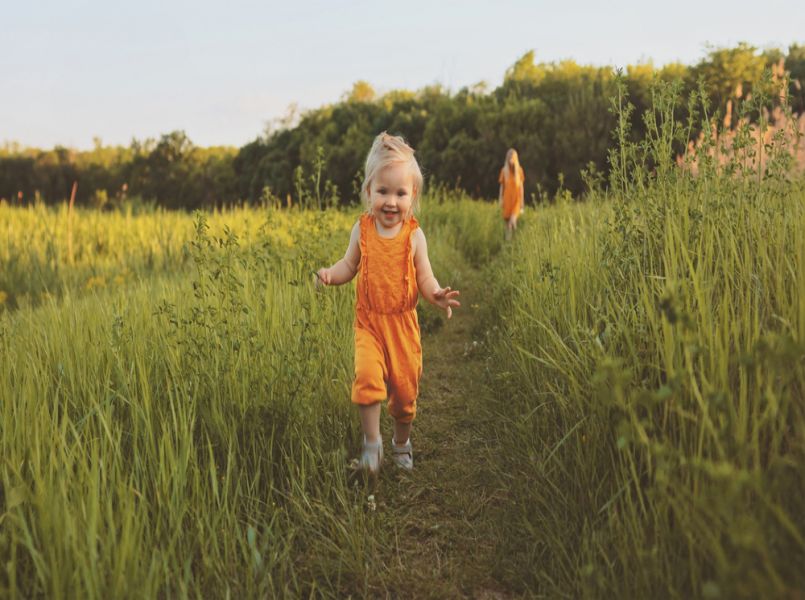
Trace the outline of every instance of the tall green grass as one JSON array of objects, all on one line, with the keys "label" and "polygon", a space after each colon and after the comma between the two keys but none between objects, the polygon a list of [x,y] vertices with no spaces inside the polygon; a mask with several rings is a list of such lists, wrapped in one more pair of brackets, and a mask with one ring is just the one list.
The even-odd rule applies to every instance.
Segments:
[{"label": "tall green grass", "polygon": [[[78,211],[73,224],[75,257],[68,261],[63,234],[47,233],[66,218],[65,211],[2,208],[9,240],[3,264],[20,266],[5,282],[9,294],[20,297],[34,289],[57,287],[60,291],[31,302],[19,302],[0,314],[0,560],[0,597],[259,597],[360,594],[376,588],[386,566],[377,563],[377,544],[389,544],[380,515],[366,510],[366,490],[348,478],[348,461],[358,448],[360,432],[349,398],[352,375],[353,286],[315,291],[312,271],[343,256],[356,213],[245,209],[192,216],[172,212],[140,216]],[[444,280],[460,281],[456,251],[443,208],[426,199],[421,221],[427,233],[434,267]],[[87,273],[109,274],[127,265],[139,275],[126,281],[91,287],[80,283]],[[30,231],[27,254],[23,249],[23,230]],[[50,271],[31,267],[45,264],[50,254]],[[168,230],[170,242],[157,241]]]},{"label": "tall green grass", "polygon": [[[134,282],[152,278],[158,274],[172,275],[186,271],[191,261],[187,250],[194,231],[188,213],[155,210],[137,213],[129,205],[118,211],[104,212],[88,209],[69,210],[66,204],[53,207],[38,203],[21,208],[0,203],[0,310],[39,305],[52,297],[61,298],[65,293],[80,294],[94,289],[121,288]],[[288,248],[294,244],[293,232],[313,216],[275,211],[272,226],[265,227],[265,217],[270,212],[249,208],[237,208],[208,214],[209,223],[218,231],[227,226],[238,231],[241,236],[260,234],[263,243],[270,243],[278,248]]]},{"label": "tall green grass", "polygon": [[[363,580],[365,541],[344,524],[366,519],[346,483],[346,451],[355,433],[348,400],[352,314],[349,288],[318,295],[311,285],[311,269],[335,249],[329,239],[347,239],[351,220],[338,212],[318,217],[300,215],[287,233],[297,238],[289,248],[278,247],[268,234],[239,239],[231,229],[212,231],[200,214],[187,249],[192,270],[177,279],[146,281],[120,290],[102,290],[8,315],[2,322],[0,384],[4,397],[0,411],[2,518],[0,552],[6,558],[0,584],[4,596],[95,597],[307,594],[320,585],[341,586],[327,577]],[[285,218],[271,213],[252,217]]]},{"label": "tall green grass", "polygon": [[489,317],[500,329],[493,337],[494,381],[500,400],[494,406],[501,452],[496,467],[509,501],[500,515],[499,573],[518,589],[547,596],[696,597],[792,597],[805,587],[805,369],[805,186],[779,172],[724,167],[704,159],[697,176],[671,163],[678,126],[673,120],[673,90],[658,91],[655,132],[643,143],[633,144],[622,138],[610,193],[594,190],[585,204],[552,206],[539,211],[489,271],[500,313]]}]

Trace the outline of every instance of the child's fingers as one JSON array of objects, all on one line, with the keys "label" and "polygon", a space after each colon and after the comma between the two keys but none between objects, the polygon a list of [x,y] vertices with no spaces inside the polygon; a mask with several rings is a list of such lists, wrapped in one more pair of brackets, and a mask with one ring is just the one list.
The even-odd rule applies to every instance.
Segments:
[{"label": "child's fingers", "polygon": [[314,272],[317,278],[317,284],[328,285],[331,283],[329,270],[322,268],[315,272]]},{"label": "child's fingers", "polygon": [[449,320],[452,316],[452,307],[460,307],[461,305],[459,301],[450,299],[445,303],[444,307],[446,311],[447,317]]}]

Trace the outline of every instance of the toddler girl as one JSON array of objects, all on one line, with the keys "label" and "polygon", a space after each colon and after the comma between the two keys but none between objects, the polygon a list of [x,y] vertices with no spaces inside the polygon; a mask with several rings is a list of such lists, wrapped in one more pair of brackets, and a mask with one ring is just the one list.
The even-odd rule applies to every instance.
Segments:
[{"label": "toddler girl", "polygon": [[353,227],[345,256],[329,268],[321,268],[316,275],[323,285],[339,285],[349,282],[358,274],[355,322],[355,376],[352,388],[352,402],[358,405],[364,438],[360,467],[373,475],[378,473],[384,455],[379,426],[382,399],[388,399],[388,411],[394,419],[392,454],[395,463],[407,470],[413,469],[413,452],[410,439],[411,423],[415,416],[419,381],[422,370],[422,354],[416,308],[418,291],[430,302],[446,310],[449,319],[453,308],[460,306],[457,290],[441,287],[434,276],[428,256],[426,240],[412,212],[418,205],[423,179],[412,148],[401,138],[384,132],[376,137],[367,157],[362,192],[368,210]]}]

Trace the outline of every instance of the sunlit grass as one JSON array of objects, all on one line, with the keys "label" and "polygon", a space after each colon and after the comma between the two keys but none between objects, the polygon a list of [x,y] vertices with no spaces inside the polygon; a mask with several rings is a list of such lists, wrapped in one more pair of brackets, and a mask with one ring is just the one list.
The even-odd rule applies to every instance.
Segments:
[{"label": "sunlit grass", "polygon": [[[511,502],[501,514],[500,574],[518,588],[545,595],[647,597],[759,597],[795,595],[805,584],[800,566],[805,562],[805,405],[805,189],[802,182],[722,171],[716,164],[694,176],[673,167],[663,171],[662,157],[654,156],[655,178],[639,171],[623,180],[623,194],[593,193],[585,204],[552,206],[538,211],[490,272],[497,314],[489,316],[500,332],[492,337],[499,440],[502,447],[496,467]],[[625,156],[640,149],[626,144]],[[663,144],[663,129],[653,143]]]},{"label": "sunlit grass", "polygon": [[[357,212],[290,212],[271,209],[241,209],[208,215],[161,213],[137,216],[79,211],[73,217],[75,258],[67,260],[64,238],[52,233],[67,213],[38,208],[4,209],[9,239],[4,263],[18,269],[4,280],[10,296],[23,297],[33,289],[59,290],[34,302],[17,302],[0,316],[0,446],[3,458],[0,468],[0,555],[5,557],[0,586],[3,596],[95,597],[158,596],[291,596],[361,590],[377,567],[372,561],[373,546],[384,538],[376,516],[366,513],[364,488],[347,483],[347,463],[360,438],[349,397],[352,374],[353,287],[314,290],[313,269],[332,262],[344,253]],[[434,267],[449,281],[460,282],[453,239],[448,207],[434,206],[424,214]],[[432,310],[423,311],[423,322],[436,328],[442,317]],[[128,269],[138,276],[116,282],[113,274]],[[20,250],[25,243],[21,230],[29,230],[27,253]],[[474,203],[463,204],[474,215]]]}]

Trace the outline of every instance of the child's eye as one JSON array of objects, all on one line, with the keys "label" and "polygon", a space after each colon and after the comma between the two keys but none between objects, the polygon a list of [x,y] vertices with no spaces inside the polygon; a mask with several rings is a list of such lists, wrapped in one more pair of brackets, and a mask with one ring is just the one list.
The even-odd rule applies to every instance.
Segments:
[{"label": "child's eye", "polygon": [[400,197],[406,196],[407,194],[408,193],[404,190],[399,190],[397,194]]},{"label": "child's eye", "polygon": [[386,188],[382,187],[380,188],[378,188],[377,192],[380,194],[386,194],[387,192]]}]

